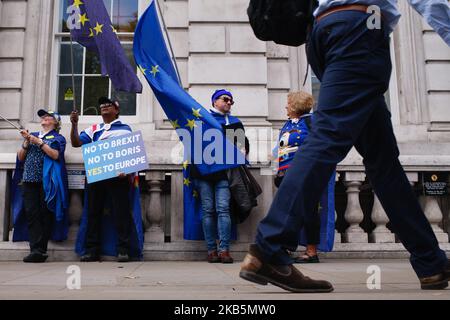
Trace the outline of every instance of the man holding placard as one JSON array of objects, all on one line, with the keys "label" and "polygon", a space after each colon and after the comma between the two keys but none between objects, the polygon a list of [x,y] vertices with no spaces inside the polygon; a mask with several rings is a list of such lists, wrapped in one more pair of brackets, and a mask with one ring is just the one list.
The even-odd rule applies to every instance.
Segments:
[{"label": "man holding placard", "polygon": [[[131,176],[126,174],[121,170],[114,170],[107,176],[95,179],[89,174],[93,169],[88,169],[88,164],[85,160],[87,176],[85,207],[76,246],[76,252],[81,255],[81,262],[100,261],[100,254],[117,255],[119,263],[129,261],[131,255],[141,258],[143,238],[139,202],[131,201],[133,192],[138,200],[139,193],[137,176],[130,180]],[[71,142],[73,147],[83,147],[83,157],[91,145],[96,146],[104,140],[113,142],[117,137],[128,136],[132,133],[131,128],[119,120],[120,109],[118,101],[113,101],[106,97],[100,97],[99,102],[101,115],[103,119],[103,123],[91,126],[78,134],[78,111],[73,111],[71,115],[72,126],[71,131]],[[111,225],[115,225],[115,229],[110,232],[106,229]],[[109,215],[104,213],[104,208],[109,209]],[[125,139],[134,142],[135,137]],[[142,146],[138,151],[145,153]]]}]

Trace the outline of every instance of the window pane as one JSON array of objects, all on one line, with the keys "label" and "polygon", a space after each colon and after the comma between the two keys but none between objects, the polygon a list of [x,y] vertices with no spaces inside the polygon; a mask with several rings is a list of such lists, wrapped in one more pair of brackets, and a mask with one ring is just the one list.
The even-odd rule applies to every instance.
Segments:
[{"label": "window pane", "polygon": [[[59,26],[58,31],[61,32],[69,32],[69,29],[68,29],[66,24],[68,16],[67,11],[68,6],[73,4],[73,0],[60,0]],[[111,18],[111,1],[113,0],[103,0],[103,1],[108,12],[108,14]],[[131,1],[129,2],[133,2],[135,1]],[[137,5],[136,3],[136,7],[137,9]]]},{"label": "window pane", "polygon": [[112,99],[115,100],[119,101],[120,107],[120,115],[136,115],[136,94],[132,93],[122,92],[116,92],[113,88],[112,90]]},{"label": "window pane", "polygon": [[[71,56],[70,43],[61,43],[61,50],[60,63],[59,74],[72,74],[71,65]],[[81,74],[82,72],[83,51],[83,47],[74,41],[73,45],[74,73],[77,74]]]},{"label": "window pane", "polygon": [[105,6],[108,12],[108,14],[111,18],[111,4],[112,0],[103,0]]},{"label": "window pane", "polygon": [[85,74],[96,74],[100,75],[101,73],[101,68],[100,61],[97,55],[96,54],[89,51],[88,52],[87,50],[86,55]]},{"label": "window pane", "polygon": [[59,26],[58,31],[61,32],[69,32],[69,30],[67,27],[66,22],[68,17],[67,10],[69,3],[72,4],[73,2],[73,0],[60,0],[60,13]]},{"label": "window pane", "polygon": [[113,7],[113,13],[114,11],[113,19],[113,23],[116,29],[120,32],[134,32],[137,23],[138,9],[138,0],[114,0]]},{"label": "window pane", "polygon": [[[57,107],[58,112],[62,115],[69,115],[73,108],[73,98],[72,77],[70,76],[60,76],[58,86],[58,100],[57,104],[58,108]],[[75,76],[75,84],[76,102],[77,106],[81,106],[81,88],[82,78],[79,76]]]},{"label": "window pane", "polygon": [[98,100],[101,96],[108,96],[109,86],[109,78],[105,77],[85,77],[84,96],[84,107],[83,115],[99,115],[100,113],[99,109]]},{"label": "window pane", "polygon": [[122,43],[122,46],[125,52],[126,56],[127,56],[130,63],[133,68],[133,70],[137,70],[137,68],[134,57],[133,50],[133,44],[131,43]]}]

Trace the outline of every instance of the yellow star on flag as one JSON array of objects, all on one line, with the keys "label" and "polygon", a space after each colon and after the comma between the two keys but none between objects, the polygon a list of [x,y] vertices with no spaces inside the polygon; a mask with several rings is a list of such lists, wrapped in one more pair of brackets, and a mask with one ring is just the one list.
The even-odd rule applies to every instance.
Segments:
[{"label": "yellow star on flag", "polygon": [[93,29],[91,28],[89,28],[90,32],[89,37],[94,37]]},{"label": "yellow star on flag", "polygon": [[197,109],[192,108],[193,112],[193,115],[198,118],[202,117],[202,115],[200,113],[201,108]]},{"label": "yellow star on flag", "polygon": [[116,34],[117,34],[117,30],[115,29],[113,25],[111,25],[112,31]]},{"label": "yellow star on flag", "polygon": [[191,182],[189,179],[190,178],[184,178],[184,180],[183,184],[189,187],[189,186]]},{"label": "yellow star on flag", "polygon": [[77,8],[81,7],[79,6],[85,4],[80,0],[74,0],[73,6],[77,7]]},{"label": "yellow star on flag", "polygon": [[161,71],[158,69],[159,67],[157,64],[156,66],[152,66],[152,70],[149,72],[152,73],[155,78],[156,76],[156,74]]},{"label": "yellow star on flag", "polygon": [[84,26],[86,22],[91,21],[87,18],[86,13],[82,14],[84,15],[79,14],[79,21],[77,21],[83,25],[81,26]]},{"label": "yellow star on flag", "polygon": [[174,129],[180,128],[180,125],[178,123],[178,119],[177,119],[173,121],[170,121],[170,122]]},{"label": "yellow star on flag", "polygon": [[193,120],[188,120],[186,125],[185,126],[190,128],[190,130],[193,130],[195,126],[196,127],[198,126],[195,123],[195,119],[191,119]]},{"label": "yellow star on flag", "polygon": [[195,190],[194,190],[192,195],[193,195],[194,198],[197,198],[198,196],[198,192]]},{"label": "yellow star on flag", "polygon": [[102,29],[104,25],[103,24],[99,24],[97,21],[96,26],[94,29],[95,31],[96,29],[97,35],[103,32],[103,31]]},{"label": "yellow star on flag", "polygon": [[147,68],[146,70],[143,66],[139,65],[138,67],[141,72],[145,75],[147,70]]},{"label": "yellow star on flag", "polygon": [[188,166],[189,163],[187,159],[186,161],[183,162],[183,166],[184,170],[186,170]]}]

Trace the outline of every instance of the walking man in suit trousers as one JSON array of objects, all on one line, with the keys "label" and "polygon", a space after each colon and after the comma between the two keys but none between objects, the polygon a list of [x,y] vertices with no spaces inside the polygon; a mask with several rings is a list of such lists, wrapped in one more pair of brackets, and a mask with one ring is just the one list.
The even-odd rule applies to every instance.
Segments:
[{"label": "walking man in suit trousers", "polygon": [[[298,232],[314,209],[331,175],[339,162],[343,160],[353,146],[362,155],[367,175],[374,190],[389,218],[393,229],[411,255],[410,262],[419,279],[422,289],[443,289],[448,286],[450,275],[450,266],[444,251],[439,248],[437,240],[416,198],[398,158],[399,152],[384,95],[388,88],[391,71],[389,37],[400,16],[397,7],[397,0],[321,0],[314,14],[316,18],[307,48],[309,62],[321,83],[321,89],[311,133],[297,153],[276,195],[267,215],[258,226],[256,243],[252,244],[241,268],[240,276],[245,279],[263,285],[269,282],[291,292],[330,292],[334,288],[328,281],[314,280],[306,277],[292,265],[292,260],[286,251],[296,251]],[[419,12],[450,47],[450,10],[447,0],[407,0]],[[371,15],[369,8],[375,4],[381,11],[381,28],[370,28],[368,22]]]}]

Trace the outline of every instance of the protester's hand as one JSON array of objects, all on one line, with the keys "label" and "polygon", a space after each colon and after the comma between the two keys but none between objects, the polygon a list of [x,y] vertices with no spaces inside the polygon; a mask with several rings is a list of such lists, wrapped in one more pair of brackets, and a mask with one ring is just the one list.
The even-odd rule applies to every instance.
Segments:
[{"label": "protester's hand", "polygon": [[120,172],[116,175],[120,178],[124,178],[128,176],[124,173]]},{"label": "protester's hand", "polygon": [[20,133],[21,135],[24,139],[29,141],[31,135],[29,134],[28,130],[21,130]]},{"label": "protester's hand", "polygon": [[35,136],[32,135],[31,134],[29,139],[30,143],[37,145],[41,144],[42,143],[42,139],[39,138]]},{"label": "protester's hand", "polygon": [[73,125],[76,125],[78,122],[79,118],[78,111],[74,110],[75,111],[72,111],[70,116],[70,120]]}]

